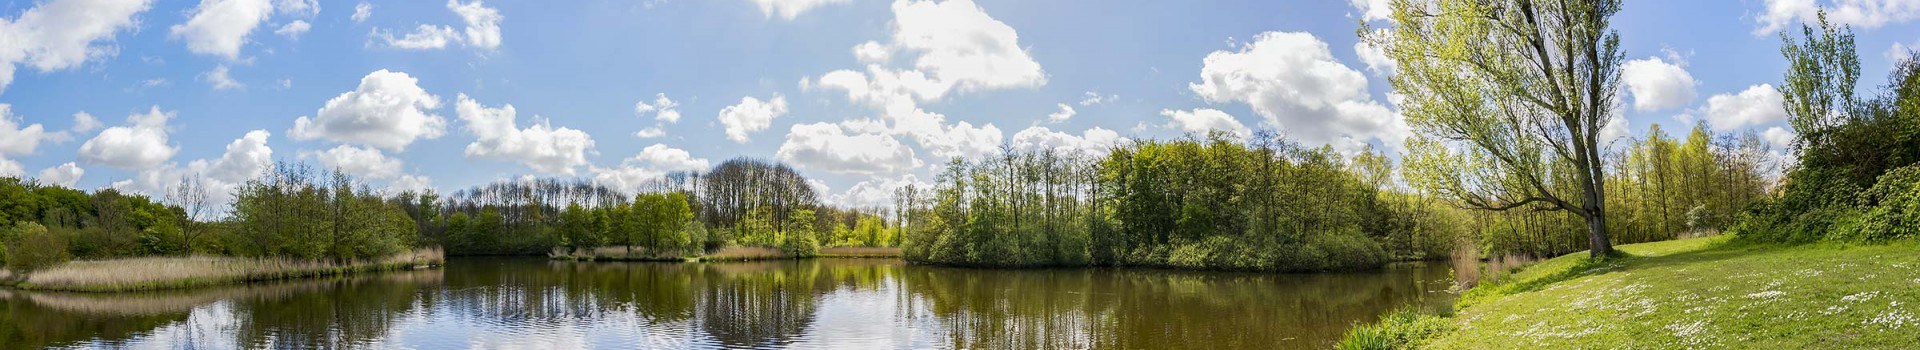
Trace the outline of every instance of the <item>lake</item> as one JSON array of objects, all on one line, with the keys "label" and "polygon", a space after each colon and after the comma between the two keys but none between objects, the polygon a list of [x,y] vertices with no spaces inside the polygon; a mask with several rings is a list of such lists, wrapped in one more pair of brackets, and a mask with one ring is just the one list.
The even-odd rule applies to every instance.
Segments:
[{"label": "lake", "polygon": [[1446,304],[1451,271],[1446,263],[1397,264],[1384,270],[1359,273],[1287,274],[1211,272],[1141,269],[1091,269],[984,270],[909,265],[894,259],[823,259],[701,264],[663,263],[568,262],[518,258],[451,259],[443,269],[166,292],[125,294],[38,293],[0,289],[6,318],[0,321],[0,348],[418,348],[660,348],[987,348],[1010,349],[1057,348],[1328,348],[1352,325],[1399,307]]}]

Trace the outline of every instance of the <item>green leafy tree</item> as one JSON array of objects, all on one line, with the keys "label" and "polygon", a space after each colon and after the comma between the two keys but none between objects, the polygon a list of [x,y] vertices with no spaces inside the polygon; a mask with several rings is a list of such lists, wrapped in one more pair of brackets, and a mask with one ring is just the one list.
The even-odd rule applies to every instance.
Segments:
[{"label": "green leafy tree", "polygon": [[1393,89],[1405,96],[1401,108],[1419,137],[1409,145],[1422,147],[1407,160],[1409,168],[1418,168],[1416,182],[1464,205],[1483,210],[1538,209],[1568,211],[1585,221],[1590,255],[1598,259],[1612,250],[1606,220],[1605,160],[1600,135],[1615,113],[1622,56],[1617,32],[1610,29],[1609,19],[1621,9],[1619,0],[1571,1],[1504,0],[1436,2],[1397,0],[1392,3],[1394,27],[1381,30],[1361,29],[1365,41],[1380,48],[1400,65],[1390,80]]}]

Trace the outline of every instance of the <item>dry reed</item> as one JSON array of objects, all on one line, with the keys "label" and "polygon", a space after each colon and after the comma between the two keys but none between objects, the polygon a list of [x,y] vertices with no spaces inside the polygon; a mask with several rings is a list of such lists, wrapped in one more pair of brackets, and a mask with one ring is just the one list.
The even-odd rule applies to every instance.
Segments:
[{"label": "dry reed", "polygon": [[172,257],[146,257],[104,260],[74,261],[30,274],[17,286],[23,289],[101,292],[170,289],[245,282],[331,275],[362,271],[412,269],[440,265],[444,260],[444,253],[435,247],[398,254],[375,261],[358,261],[342,264],[323,261],[283,258],[249,258],[206,256]]}]

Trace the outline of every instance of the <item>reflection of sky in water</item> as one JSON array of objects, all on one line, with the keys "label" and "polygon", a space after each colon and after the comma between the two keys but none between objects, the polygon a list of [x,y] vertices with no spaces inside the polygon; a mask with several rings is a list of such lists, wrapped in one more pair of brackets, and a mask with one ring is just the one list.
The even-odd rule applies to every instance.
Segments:
[{"label": "reflection of sky in water", "polygon": [[[542,262],[517,261],[476,268],[451,267],[443,273],[398,278],[364,277],[353,282],[315,282],[293,287],[246,287],[206,293],[180,292],[173,299],[76,295],[5,298],[16,320],[49,317],[72,318],[43,328],[76,333],[47,336],[52,345],[71,348],[216,349],[310,346],[380,349],[577,349],[794,348],[798,349],[1112,347],[1322,347],[1349,325],[1446,288],[1446,269],[1432,266],[1358,274],[1292,275],[1096,270],[998,271],[912,267],[894,263],[855,262],[842,266],[810,261],[710,267],[695,265],[552,265]],[[45,345],[5,338],[0,348],[31,348]],[[141,314],[100,316],[103,311],[131,306]]]}]

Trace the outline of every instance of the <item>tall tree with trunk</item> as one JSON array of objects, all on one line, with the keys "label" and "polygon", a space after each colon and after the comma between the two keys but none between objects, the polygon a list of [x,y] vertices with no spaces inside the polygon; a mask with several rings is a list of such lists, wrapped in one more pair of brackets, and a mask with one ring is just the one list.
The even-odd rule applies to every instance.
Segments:
[{"label": "tall tree with trunk", "polygon": [[1395,90],[1406,97],[1400,105],[1416,135],[1410,144],[1420,147],[1407,162],[1421,183],[1467,207],[1486,210],[1530,209],[1567,211],[1585,220],[1592,257],[1601,257],[1611,250],[1606,224],[1603,143],[1600,134],[1615,115],[1622,57],[1616,32],[1610,29],[1610,17],[1621,9],[1619,0],[1394,0],[1392,28],[1359,30],[1367,43],[1381,49],[1399,65],[1389,81]]}]

